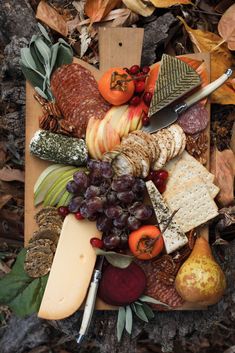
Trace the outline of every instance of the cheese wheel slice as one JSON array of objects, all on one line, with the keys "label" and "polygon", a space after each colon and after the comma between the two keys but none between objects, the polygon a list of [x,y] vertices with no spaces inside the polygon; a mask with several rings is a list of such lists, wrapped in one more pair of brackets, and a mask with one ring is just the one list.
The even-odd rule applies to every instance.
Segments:
[{"label": "cheese wheel slice", "polygon": [[69,214],[65,219],[63,225],[53,262],[38,314],[38,317],[50,320],[57,320],[65,318],[71,315],[80,307],[83,302],[87,292],[93,271],[96,259],[96,254],[90,243],[90,239],[93,237],[101,238],[102,234],[97,230],[95,222],[91,222],[87,220],[77,220],[73,214]]}]

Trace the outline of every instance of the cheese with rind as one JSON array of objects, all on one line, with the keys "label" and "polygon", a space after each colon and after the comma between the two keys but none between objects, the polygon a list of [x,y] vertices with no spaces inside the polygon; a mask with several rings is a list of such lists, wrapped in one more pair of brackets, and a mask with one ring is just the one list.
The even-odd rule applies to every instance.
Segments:
[{"label": "cheese with rind", "polygon": [[96,255],[94,250],[90,244],[90,239],[93,237],[101,238],[101,233],[97,230],[95,222],[91,222],[85,219],[78,221],[72,213],[65,218],[51,269],[41,304],[38,314],[40,318],[51,320],[57,320],[65,318],[73,314],[80,307],[84,300],[87,292],[94,267],[96,259]]},{"label": "cheese with rind", "polygon": [[165,230],[165,228],[172,214],[172,213],[166,203],[163,199],[160,193],[157,189],[153,182],[151,180],[146,182],[146,185],[149,196],[152,203],[153,207],[157,220],[160,229],[163,233],[162,234],[164,241],[164,243],[167,254],[171,253],[176,250],[188,243],[188,239],[174,219],[173,218]]}]

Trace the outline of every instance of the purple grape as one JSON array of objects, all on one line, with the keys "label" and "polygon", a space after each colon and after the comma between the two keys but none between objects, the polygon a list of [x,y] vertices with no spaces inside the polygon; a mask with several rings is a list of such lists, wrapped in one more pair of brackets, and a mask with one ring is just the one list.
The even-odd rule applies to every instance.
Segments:
[{"label": "purple grape", "polygon": [[93,185],[99,186],[102,182],[103,180],[102,178],[99,170],[92,170],[89,174],[90,184]]},{"label": "purple grape", "polygon": [[134,216],[138,219],[142,221],[149,219],[153,214],[153,210],[151,206],[142,204],[141,206],[136,207],[136,208],[133,213]]},{"label": "purple grape", "polygon": [[91,215],[97,212],[102,212],[103,210],[103,202],[101,198],[99,197],[94,197],[87,200],[86,201],[87,209],[90,215]]},{"label": "purple grape", "polygon": [[142,203],[137,201],[135,202],[131,205],[128,207],[128,212],[133,215],[136,209],[137,208],[142,205]]},{"label": "purple grape", "polygon": [[120,243],[120,237],[116,235],[111,235],[113,234],[106,236],[103,240],[105,249],[110,250],[112,250],[118,248]]},{"label": "purple grape", "polygon": [[120,241],[119,246],[120,249],[124,249],[128,247],[128,235],[126,233],[122,233],[120,237]]},{"label": "purple grape", "polygon": [[115,205],[117,202],[118,201],[116,192],[114,191],[109,191],[106,196],[107,200],[107,203],[110,205]]},{"label": "purple grape", "polygon": [[113,219],[117,218],[121,216],[123,212],[123,209],[119,206],[110,206],[104,210],[105,214],[108,218]]},{"label": "purple grape", "polygon": [[68,182],[66,186],[66,190],[70,193],[75,194],[79,192],[80,190],[79,191],[79,186],[72,180]]},{"label": "purple grape", "polygon": [[113,179],[111,186],[113,190],[119,192],[131,190],[133,185],[135,181],[135,178],[131,175],[123,175],[118,177],[117,177]]},{"label": "purple grape", "polygon": [[88,199],[93,198],[91,197],[99,196],[101,192],[99,187],[94,185],[91,185],[86,189],[85,194],[85,198]]},{"label": "purple grape", "polygon": [[103,178],[108,179],[112,178],[113,176],[113,171],[112,167],[110,163],[105,161],[103,161],[99,164],[101,164],[100,169],[101,167],[101,174]]},{"label": "purple grape", "polygon": [[98,230],[102,232],[109,232],[111,230],[112,226],[112,220],[108,218],[104,215],[102,215],[97,218],[97,220],[96,225]]},{"label": "purple grape", "polygon": [[135,193],[144,193],[146,188],[144,180],[140,179],[141,178],[136,178],[136,179],[132,188],[132,191]]},{"label": "purple grape", "polygon": [[83,191],[88,187],[89,183],[89,179],[88,175],[86,175],[83,171],[79,171],[75,173],[74,172],[73,178],[75,182],[78,186],[81,191]]},{"label": "purple grape", "polygon": [[134,193],[131,191],[125,191],[121,192],[118,192],[117,194],[117,198],[122,202],[126,204],[130,204],[134,199]]},{"label": "purple grape", "polygon": [[100,187],[100,192],[101,194],[105,194],[109,191],[111,183],[109,180],[106,180],[102,182],[99,187]]},{"label": "purple grape", "polygon": [[72,198],[68,206],[68,208],[69,212],[74,213],[78,212],[81,205],[83,201],[83,198],[81,196],[77,196],[73,198]]},{"label": "purple grape", "polygon": [[121,236],[121,235],[123,231],[122,229],[117,228],[113,226],[112,229],[112,234],[114,235]]},{"label": "purple grape", "polygon": [[128,213],[124,213],[119,217],[114,219],[113,224],[116,228],[122,229],[126,227],[127,223],[128,215],[129,217]]},{"label": "purple grape", "polygon": [[87,206],[86,201],[83,201],[80,207],[80,212],[83,217],[87,219],[92,216],[88,211],[88,210]]},{"label": "purple grape", "polygon": [[87,168],[90,170],[94,170],[98,168],[99,168],[100,164],[100,162],[96,160],[90,159],[87,163]]},{"label": "purple grape", "polygon": [[141,226],[141,222],[138,220],[133,216],[129,216],[127,220],[127,225],[128,229],[132,231],[132,230],[136,230]]},{"label": "purple grape", "polygon": [[97,215],[96,213],[92,215],[86,218],[90,221],[96,221],[98,217],[98,213]]}]

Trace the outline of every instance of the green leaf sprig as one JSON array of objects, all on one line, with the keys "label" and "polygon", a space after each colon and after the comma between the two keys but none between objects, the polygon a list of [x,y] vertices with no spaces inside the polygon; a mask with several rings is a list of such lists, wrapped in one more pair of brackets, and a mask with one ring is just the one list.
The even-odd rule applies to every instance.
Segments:
[{"label": "green leaf sprig", "polygon": [[44,27],[38,23],[40,34],[33,35],[30,42],[29,47],[23,48],[21,50],[21,58],[20,63],[22,71],[25,77],[32,85],[35,89],[38,94],[49,101],[55,101],[50,87],[50,79],[53,72],[59,67],[64,64],[68,64],[72,63],[73,57],[73,52],[71,46],[65,41],[61,38],[59,38],[58,42],[54,44],[52,43],[48,34]]},{"label": "green leaf sprig", "polygon": [[6,305],[18,316],[22,317],[33,313],[38,312],[46,285],[48,276],[44,276],[39,278],[33,278],[28,276],[24,269],[24,262],[26,253],[26,249],[22,249],[18,255],[15,263],[10,273],[4,276],[0,281],[0,305]]},{"label": "green leaf sprig", "polygon": [[138,300],[124,307],[120,307],[118,311],[117,326],[116,325],[117,331],[117,338],[119,342],[121,340],[124,329],[126,330],[128,334],[131,334],[133,325],[133,313],[141,320],[145,322],[149,322],[149,320],[153,319],[155,315],[153,311],[150,306],[145,303],[151,303],[158,304],[163,306],[170,307],[168,305],[157,300],[151,297],[144,295],[142,295]]},{"label": "green leaf sprig", "polygon": [[109,263],[115,267],[121,268],[125,268],[128,267],[133,260],[134,258],[135,257],[131,255],[127,255],[119,253],[112,251],[105,251],[99,248],[94,248],[97,255],[103,255]]}]

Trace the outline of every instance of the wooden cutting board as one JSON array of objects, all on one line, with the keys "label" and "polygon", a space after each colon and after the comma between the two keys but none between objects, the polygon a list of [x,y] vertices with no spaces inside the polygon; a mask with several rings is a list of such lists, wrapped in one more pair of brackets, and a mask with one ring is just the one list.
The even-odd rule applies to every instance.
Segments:
[{"label": "wooden cutting board", "polygon": [[[75,57],[74,61],[90,70],[98,81],[104,71],[111,67],[129,67],[135,64],[140,64],[144,29],[136,28],[101,28],[99,31],[99,44],[100,66],[100,70]],[[39,128],[38,119],[42,113],[41,105],[34,99],[34,90],[27,81],[26,86],[26,119],[25,174],[25,244],[26,246],[33,233],[37,228],[34,218],[36,211],[34,205],[34,195],[33,191],[34,185],[38,177],[45,168],[48,167],[51,163],[39,159],[29,154],[29,143],[35,132]],[[210,56],[206,53],[199,53],[195,54],[185,55],[191,58],[205,61],[208,73],[210,78]],[[112,309],[111,307],[99,300],[97,302],[97,309],[103,310]],[[185,305],[182,309],[202,309],[202,307],[189,305]],[[201,234],[208,239],[208,228],[203,226]],[[208,162],[207,166],[209,170],[209,160],[210,152],[208,148],[207,158]],[[207,130],[208,140],[210,135],[210,127],[208,124]],[[207,107],[210,115],[210,105],[208,100]]]}]

